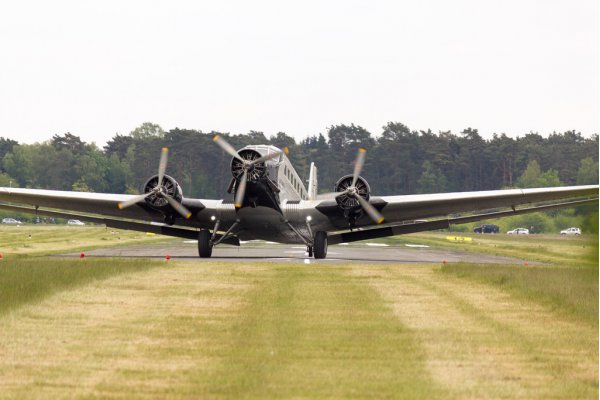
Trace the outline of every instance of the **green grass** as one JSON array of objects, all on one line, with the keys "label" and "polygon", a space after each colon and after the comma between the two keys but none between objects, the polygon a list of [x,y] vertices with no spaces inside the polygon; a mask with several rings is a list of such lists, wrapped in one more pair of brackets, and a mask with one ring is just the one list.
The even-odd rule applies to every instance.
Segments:
[{"label": "green grass", "polygon": [[542,262],[544,265],[505,265],[483,264],[449,264],[441,266],[441,272],[463,279],[469,279],[495,286],[527,300],[549,306],[571,316],[584,319],[594,324],[598,323],[598,292],[599,284],[598,261],[598,237],[590,235],[579,237],[562,237],[555,235],[510,236],[504,235],[464,235],[473,237],[473,243],[454,243],[445,241],[445,235],[437,233],[419,234],[411,239],[437,247],[451,248],[511,257],[517,257],[525,260]]},{"label": "green grass", "polygon": [[554,268],[531,266],[510,266],[463,264],[448,264],[441,267],[441,272],[465,279],[471,279],[500,288],[527,300],[547,305],[568,315],[586,320],[594,324],[598,324],[598,269],[584,268],[580,269],[568,268]]},{"label": "green grass", "polygon": [[329,267],[308,268],[286,265],[272,266],[274,272],[250,298],[241,318],[226,338],[231,343],[224,350],[220,366],[210,378],[209,394],[227,398],[299,398],[340,398],[361,397],[427,399],[440,397],[441,392],[426,371],[424,353],[410,331],[396,319],[375,291],[343,273],[347,268]]},{"label": "green grass", "polygon": [[[279,264],[186,262],[110,259],[64,259],[35,256],[49,252],[72,252],[84,245],[115,245],[102,227],[75,231],[61,228],[36,231],[41,240],[35,245],[22,238],[18,253],[0,260],[0,398],[9,398],[321,398],[598,398],[598,260],[585,254],[597,254],[597,237],[569,238],[532,236],[518,237],[474,235],[474,244],[446,242],[446,234],[430,233],[387,239],[390,244],[418,243],[544,261],[543,265],[516,266],[455,264],[440,265]],[[128,243],[163,239],[132,233]],[[0,234],[0,244],[13,245]]]},{"label": "green grass", "polygon": [[152,262],[145,260],[91,259],[16,258],[0,261],[0,316],[25,304],[39,301],[60,291],[68,290],[116,275],[131,272],[137,272],[146,270],[161,264],[157,262]]},{"label": "green grass", "polygon": [[4,257],[25,256],[40,256],[87,250],[103,247],[113,247],[152,242],[156,242],[172,240],[172,238],[159,235],[148,235],[142,232],[127,231],[97,226],[84,226],[26,225],[18,226],[0,225],[0,252]]},{"label": "green grass", "polygon": [[[501,234],[448,233],[444,232],[430,232],[398,236],[379,240],[378,241],[392,245],[419,244],[440,248],[452,249],[469,252],[489,254],[545,263],[565,267],[581,267],[598,268],[598,261],[593,256],[598,251],[598,235],[585,235],[578,237],[568,237],[557,235],[525,235],[517,236]],[[472,242],[453,242],[446,240],[446,236],[462,236],[472,238]]]}]

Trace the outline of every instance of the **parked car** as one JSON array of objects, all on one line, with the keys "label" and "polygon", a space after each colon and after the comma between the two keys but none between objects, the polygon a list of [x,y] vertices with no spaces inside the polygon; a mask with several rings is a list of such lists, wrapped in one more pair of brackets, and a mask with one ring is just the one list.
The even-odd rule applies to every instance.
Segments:
[{"label": "parked car", "polygon": [[68,225],[74,225],[81,226],[85,225],[85,223],[79,220],[73,219],[69,220],[67,222]]},{"label": "parked car", "polygon": [[17,220],[13,218],[4,218],[2,221],[3,224],[14,224],[18,225],[22,224],[22,222]]},{"label": "parked car", "polygon": [[580,228],[572,227],[565,230],[560,231],[560,234],[563,235],[581,235],[581,230]]},{"label": "parked car", "polygon": [[508,231],[507,234],[512,235],[523,235],[523,234],[527,235],[529,234],[529,230],[525,228],[515,228],[515,229]]},{"label": "parked car", "polygon": [[480,226],[473,229],[474,234],[475,233],[499,233],[499,226],[492,224],[484,224]]}]

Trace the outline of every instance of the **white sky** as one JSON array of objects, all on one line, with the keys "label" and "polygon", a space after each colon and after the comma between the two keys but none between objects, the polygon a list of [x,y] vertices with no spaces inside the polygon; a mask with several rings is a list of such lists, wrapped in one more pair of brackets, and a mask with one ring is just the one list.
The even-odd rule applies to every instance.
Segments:
[{"label": "white sky", "polygon": [[328,1],[48,1],[0,1],[0,135],[28,143],[50,139],[53,134],[69,132],[102,145],[116,133],[126,134],[146,120],[157,123],[167,130],[175,127],[243,133],[256,129],[270,135],[282,130],[298,139],[325,131],[330,124],[355,123],[378,135],[386,121],[399,121],[414,129],[451,130],[456,133],[469,126],[479,129],[484,138],[501,131],[515,137],[534,130],[542,134],[576,128],[586,136],[599,132],[599,9],[597,0]]}]

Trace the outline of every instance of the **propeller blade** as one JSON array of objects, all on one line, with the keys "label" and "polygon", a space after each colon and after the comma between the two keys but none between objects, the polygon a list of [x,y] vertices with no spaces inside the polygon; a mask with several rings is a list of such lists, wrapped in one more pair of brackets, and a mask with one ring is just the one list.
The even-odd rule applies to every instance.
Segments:
[{"label": "propeller blade", "polygon": [[317,195],[317,200],[322,200],[327,201],[334,200],[338,197],[348,192],[348,190],[344,190],[346,191],[338,192],[333,192],[321,194]]},{"label": "propeller blade", "polygon": [[233,157],[243,162],[245,161],[239,156],[239,155],[235,149],[224,139],[219,135],[215,135],[213,139],[214,142],[222,148],[222,149]]},{"label": "propeller blade", "polygon": [[161,153],[158,172],[158,181],[157,185],[162,187],[162,183],[164,176],[167,164],[168,156],[168,148],[164,147],[163,146]]},{"label": "propeller blade", "polygon": [[123,209],[135,204],[141,200],[145,199],[145,198],[153,193],[154,192],[149,192],[144,194],[135,196],[130,199],[123,202],[118,203],[118,207],[119,209]]},{"label": "propeller blade", "polygon": [[181,215],[185,218],[188,219],[191,217],[192,213],[184,206],[171,197],[171,196],[164,194],[165,199],[166,199],[173,209],[174,209]]},{"label": "propeller blade", "polygon": [[276,157],[277,157],[283,153],[288,154],[288,148],[286,147],[280,151],[275,152],[268,154],[250,162],[250,165],[254,165],[263,162],[270,160]]},{"label": "propeller blade", "polygon": [[362,207],[372,220],[378,224],[382,223],[384,221],[384,217],[366,200],[360,196],[358,195],[357,194],[356,198]]},{"label": "propeller blade", "polygon": [[242,206],[245,194],[246,187],[247,181],[247,170],[244,170],[244,172],[241,178],[241,180],[236,193],[235,200],[235,207],[237,208],[241,208]]},{"label": "propeller blade", "polygon": [[357,156],[355,163],[353,177],[351,187],[355,187],[355,185],[364,165],[365,160],[366,150],[363,148],[359,148]]}]

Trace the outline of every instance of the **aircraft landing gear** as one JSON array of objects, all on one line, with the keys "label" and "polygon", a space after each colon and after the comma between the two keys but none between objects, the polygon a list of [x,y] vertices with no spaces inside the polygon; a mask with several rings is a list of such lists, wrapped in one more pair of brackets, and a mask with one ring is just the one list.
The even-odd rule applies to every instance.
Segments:
[{"label": "aircraft landing gear", "polygon": [[200,258],[207,258],[211,257],[212,253],[212,245],[211,241],[212,235],[209,230],[203,229],[199,231],[198,238],[198,250]]},{"label": "aircraft landing gear", "polygon": [[171,214],[168,214],[164,216],[164,223],[170,226],[174,224],[175,222],[175,215]]},{"label": "aircraft landing gear", "polygon": [[313,246],[307,246],[308,257],[313,257]]},{"label": "aircraft landing gear", "polygon": [[319,231],[315,233],[314,242],[314,259],[322,259],[326,258],[328,245],[327,242],[327,233],[323,231]]}]

